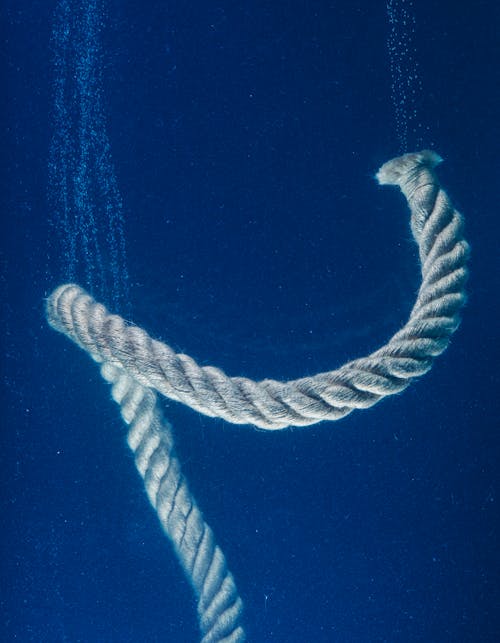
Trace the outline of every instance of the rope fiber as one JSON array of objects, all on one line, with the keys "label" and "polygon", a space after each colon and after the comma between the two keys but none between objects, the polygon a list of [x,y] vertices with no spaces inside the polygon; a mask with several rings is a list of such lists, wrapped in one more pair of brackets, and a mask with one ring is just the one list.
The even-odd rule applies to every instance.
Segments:
[{"label": "rope fiber", "polygon": [[421,284],[407,323],[381,347],[370,355],[348,362],[335,370],[286,382],[269,379],[258,382],[242,377],[230,377],[218,368],[200,365],[188,355],[176,353],[171,347],[152,338],[142,329],[109,312],[76,284],[59,286],[46,301],[46,315],[50,325],[70,338],[101,365],[101,374],[112,386],[112,394],[129,429],[128,443],[135,455],[136,466],[143,479],[148,496],[197,596],[199,621],[204,643],[244,641],[245,634],[241,625],[242,603],[222,553],[190,493],[175,453],[171,427],[163,417],[157,401],[156,391],[211,417],[219,417],[236,424],[250,424],[263,429],[280,429],[290,426],[306,426],[325,420],[338,420],[354,410],[371,407],[383,398],[400,392],[431,368],[434,358],[444,351],[459,323],[459,312],[464,304],[469,248],[463,237],[463,220],[440,185],[434,169],[442,160],[436,153],[428,150],[395,158],[383,165],[376,176],[380,184],[400,186],[410,208],[412,233],[418,247],[421,271]]}]

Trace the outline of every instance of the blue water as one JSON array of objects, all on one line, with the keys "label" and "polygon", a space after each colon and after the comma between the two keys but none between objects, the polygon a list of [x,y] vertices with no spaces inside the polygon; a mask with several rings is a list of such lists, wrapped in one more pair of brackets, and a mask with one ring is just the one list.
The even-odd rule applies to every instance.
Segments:
[{"label": "blue water", "polygon": [[[469,299],[459,331],[432,371],[404,393],[340,421],[270,434],[204,417],[169,401],[164,411],[174,425],[179,454],[192,489],[225,554],[243,599],[250,642],[491,642],[500,640],[498,361],[499,276],[498,255],[499,100],[498,7],[495,2],[390,2],[388,8],[408,10],[411,21],[391,27],[385,2],[113,2],[70,0],[18,3],[8,0],[3,7],[4,74],[1,269],[2,468],[2,524],[1,641],[191,642],[199,639],[194,598],[146,497],[125,440],[125,429],[94,362],[45,323],[43,300],[59,283],[75,279],[111,308],[178,349],[236,376],[289,379],[330,369],[378,347],[405,321],[418,286],[418,266],[405,204],[396,190],[378,187],[372,177],[380,165],[406,147],[433,146],[445,159],[438,176],[465,217],[472,253]],[[416,75],[413,80],[393,66],[399,62]]]}]

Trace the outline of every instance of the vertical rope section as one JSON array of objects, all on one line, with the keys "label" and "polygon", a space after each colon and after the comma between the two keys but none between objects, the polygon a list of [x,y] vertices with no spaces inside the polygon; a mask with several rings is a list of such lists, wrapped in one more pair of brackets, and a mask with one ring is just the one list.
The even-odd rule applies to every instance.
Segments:
[{"label": "vertical rope section", "polygon": [[242,377],[230,377],[218,368],[200,365],[188,355],[178,354],[169,346],[153,339],[143,330],[110,313],[77,285],[69,284],[58,287],[47,300],[47,319],[53,327],[66,335],[100,361],[108,362],[126,371],[141,384],[209,416],[222,418],[232,423],[253,425],[265,429],[280,429],[290,426],[305,426],[324,420],[338,420],[356,409],[368,408],[387,396],[401,392],[414,379],[424,374],[431,368],[434,358],[445,350],[453,333],[459,325],[459,313],[465,301],[465,284],[467,277],[468,244],[463,237],[463,220],[440,185],[434,169],[442,161],[434,151],[423,151],[396,158],[383,165],[376,176],[380,184],[398,186],[406,198],[411,212],[411,229],[419,250],[422,280],[417,299],[406,324],[383,346],[368,356],[346,363],[338,369],[287,382],[268,379],[258,382]]},{"label": "vertical rope section", "polygon": [[203,643],[239,643],[245,641],[245,634],[241,624],[243,605],[237,591],[233,577],[227,568],[225,558],[191,493],[176,456],[171,426],[163,416],[154,391],[141,385],[124,371],[108,363],[102,363],[101,374],[112,386],[112,397],[119,404],[122,418],[129,427],[127,442],[135,457],[135,464],[143,480],[148,497],[192,586],[198,602],[198,615]]}]

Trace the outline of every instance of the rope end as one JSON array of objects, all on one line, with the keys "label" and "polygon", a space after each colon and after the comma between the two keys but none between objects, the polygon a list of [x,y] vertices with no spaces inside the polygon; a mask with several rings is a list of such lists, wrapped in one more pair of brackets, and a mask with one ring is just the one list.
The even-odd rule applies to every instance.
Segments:
[{"label": "rope end", "polygon": [[412,174],[419,169],[427,168],[431,170],[444,160],[435,152],[431,150],[425,150],[415,153],[410,153],[393,159],[387,162],[380,168],[375,177],[380,185],[394,185],[401,186],[406,180],[408,174]]},{"label": "rope end", "polygon": [[59,306],[61,305],[61,301],[63,301],[67,307],[69,302],[74,300],[78,295],[85,294],[85,291],[76,284],[68,283],[58,287],[45,299],[45,311],[47,320],[50,326],[54,329],[67,335],[66,329],[60,318]]}]

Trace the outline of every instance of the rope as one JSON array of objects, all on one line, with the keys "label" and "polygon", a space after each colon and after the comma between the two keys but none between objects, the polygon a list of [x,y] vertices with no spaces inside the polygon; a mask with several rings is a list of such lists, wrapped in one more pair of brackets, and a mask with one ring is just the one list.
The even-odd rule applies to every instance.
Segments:
[{"label": "rope", "polygon": [[201,643],[239,643],[245,641],[245,634],[240,624],[243,607],[232,576],[227,568],[224,555],[216,543],[211,529],[204,520],[202,514],[190,492],[175,452],[171,426],[162,415],[155,393],[142,385],[122,370],[108,363],[101,365],[101,374],[112,386],[112,397],[120,406],[122,418],[129,427],[127,442],[135,456],[136,467],[144,481],[146,492],[165,532],[171,541],[178,559],[190,581],[198,601],[198,616],[203,638]]},{"label": "rope", "polygon": [[338,420],[354,410],[370,407],[386,396],[401,392],[414,379],[424,374],[431,368],[434,358],[444,351],[459,323],[459,312],[465,301],[464,288],[467,276],[468,245],[462,234],[463,221],[440,186],[434,168],[442,159],[434,152],[425,151],[395,158],[382,166],[377,175],[378,183],[399,186],[406,198],[411,212],[411,229],[419,250],[422,280],[416,301],[406,324],[385,345],[366,357],[349,362],[335,370],[287,382],[268,379],[258,382],[242,377],[230,377],[218,368],[200,365],[188,355],[175,353],[171,347],[153,339],[143,330],[110,313],[76,284],[60,285],[47,300],[47,318],[51,325],[68,336],[100,362],[108,362],[124,370],[141,384],[209,416],[219,417],[236,424],[251,424],[264,429],[280,429],[289,426],[305,426],[324,420]]},{"label": "rope", "polygon": [[468,246],[462,235],[462,220],[439,185],[434,168],[441,160],[436,153],[424,151],[394,159],[383,165],[376,176],[380,184],[398,185],[407,199],[411,212],[411,230],[419,248],[422,282],[408,321],[384,346],[368,356],[347,363],[336,370],[288,382],[268,380],[257,382],[241,377],[229,377],[217,368],[199,365],[187,355],[177,354],[167,345],[153,339],[143,330],[110,313],[77,285],[67,284],[55,289],[46,302],[47,319],[51,326],[69,337],[101,364],[101,374],[112,386],[112,394],[129,429],[127,439],[150,500],[198,599],[198,615],[203,643],[240,643],[246,639],[241,623],[242,604],[224,557],[189,490],[175,453],[171,427],[162,415],[154,390],[210,416],[220,417],[237,424],[251,424],[267,429],[307,425],[324,420],[338,420],[355,409],[368,408],[384,397],[400,392],[414,379],[430,370],[434,358],[444,351],[459,322],[458,314],[465,301],[464,289],[467,273]]}]

